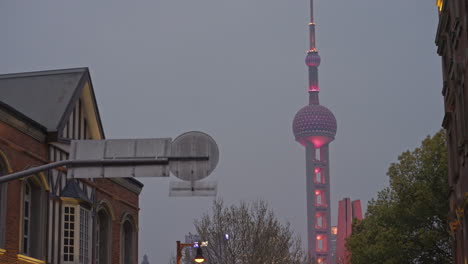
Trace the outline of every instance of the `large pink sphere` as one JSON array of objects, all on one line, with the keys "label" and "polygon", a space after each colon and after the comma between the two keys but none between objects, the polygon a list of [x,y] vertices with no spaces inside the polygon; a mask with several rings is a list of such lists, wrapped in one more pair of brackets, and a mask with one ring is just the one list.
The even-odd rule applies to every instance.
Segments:
[{"label": "large pink sphere", "polygon": [[297,141],[304,145],[307,141],[313,143],[316,147],[320,147],[323,145],[328,143],[334,139],[337,129],[337,122],[332,112],[326,107],[319,105],[307,105],[297,112],[293,121],[293,131],[296,141]]}]

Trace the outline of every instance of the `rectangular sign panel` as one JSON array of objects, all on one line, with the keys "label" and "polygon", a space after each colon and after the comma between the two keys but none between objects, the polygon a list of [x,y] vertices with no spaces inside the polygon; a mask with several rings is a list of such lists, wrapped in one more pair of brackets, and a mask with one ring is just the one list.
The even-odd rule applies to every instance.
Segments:
[{"label": "rectangular sign panel", "polygon": [[170,182],[170,189],[169,196],[177,196],[181,197],[196,196],[217,196],[217,183],[208,181],[197,181],[193,182],[185,181],[178,181],[176,182]]},{"label": "rectangular sign panel", "polygon": [[[167,138],[159,138],[155,139],[122,139],[100,140],[83,140],[71,141],[70,160],[103,160],[107,161],[130,160],[134,159],[137,160],[157,160],[170,155],[170,145],[173,139]],[[170,175],[168,165],[157,164],[153,165],[123,166],[108,164],[110,165],[101,165],[73,167],[69,169],[69,176],[76,178],[100,178],[137,177],[167,177]]]}]

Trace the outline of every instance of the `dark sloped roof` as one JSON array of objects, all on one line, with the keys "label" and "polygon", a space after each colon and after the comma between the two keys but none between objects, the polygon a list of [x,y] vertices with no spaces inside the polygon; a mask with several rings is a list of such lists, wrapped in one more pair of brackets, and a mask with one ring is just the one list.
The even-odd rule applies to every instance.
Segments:
[{"label": "dark sloped roof", "polygon": [[47,128],[48,131],[57,131],[59,124],[71,102],[74,95],[80,87],[80,82],[88,71],[88,68],[75,68],[77,69],[56,70],[37,72],[0,75],[0,101]]},{"label": "dark sloped roof", "polygon": [[60,196],[63,197],[75,199],[86,202],[91,203],[87,196],[79,186],[77,180],[73,179],[72,179],[68,181],[66,185],[62,191]]}]

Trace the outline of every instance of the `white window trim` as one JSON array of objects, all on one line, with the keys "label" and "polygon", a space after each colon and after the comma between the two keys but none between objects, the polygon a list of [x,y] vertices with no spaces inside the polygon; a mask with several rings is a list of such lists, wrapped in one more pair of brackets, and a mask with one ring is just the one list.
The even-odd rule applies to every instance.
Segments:
[{"label": "white window trim", "polygon": [[[77,252],[79,249],[79,243],[76,242],[79,241],[79,207],[81,207],[77,204],[68,203],[64,203],[62,206],[62,214],[61,219],[62,217],[61,226],[62,224],[61,231],[61,263],[66,264],[76,264],[77,262]],[[64,250],[65,246],[65,209],[66,207],[70,208],[74,208],[74,213],[75,211],[74,218],[74,228],[73,233],[74,231],[73,242],[74,240],[73,249],[73,261],[65,261],[64,258],[65,254]]]},{"label": "white window trim", "polygon": [[[67,264],[74,264],[81,263],[79,256],[80,257],[81,227],[81,210],[85,210],[89,213],[88,216],[88,260],[88,264],[92,263],[92,246],[93,248],[92,239],[92,226],[91,211],[79,205],[77,201],[75,202],[69,201],[71,202],[64,202],[62,206],[61,237],[60,235],[61,242],[60,257],[61,255],[60,263]],[[74,234],[73,238],[74,242],[73,247],[73,261],[65,261],[64,258],[65,253],[64,250],[65,246],[64,242],[65,238],[65,232],[64,228],[65,224],[65,207],[73,208],[75,209],[74,230]]]}]

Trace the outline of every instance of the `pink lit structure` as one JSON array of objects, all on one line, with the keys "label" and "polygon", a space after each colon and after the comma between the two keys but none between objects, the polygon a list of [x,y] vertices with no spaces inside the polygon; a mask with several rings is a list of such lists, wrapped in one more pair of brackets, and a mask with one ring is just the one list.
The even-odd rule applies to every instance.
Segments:
[{"label": "pink lit structure", "polygon": [[331,225],[330,220],[330,180],[329,157],[329,143],[334,140],[337,129],[337,122],[332,112],[327,108],[319,104],[318,66],[320,65],[321,60],[316,48],[315,33],[315,25],[313,13],[313,0],[310,0],[310,13],[311,19],[309,24],[310,36],[310,47],[307,53],[305,62],[309,70],[309,83],[308,87],[309,99],[309,104],[299,110],[295,116],[293,123],[293,132],[296,140],[305,147],[306,157],[306,180],[307,204],[308,252],[316,259],[317,263],[324,264],[331,264],[330,255],[330,229]]},{"label": "pink lit structure", "polygon": [[351,235],[352,231],[352,223],[353,219],[362,220],[362,211],[361,204],[360,200],[356,200],[351,202],[350,198],[344,198],[343,200],[339,201],[338,220],[337,242],[336,253],[336,264],[348,264],[350,263],[349,259],[350,255],[345,246],[347,238]]}]

